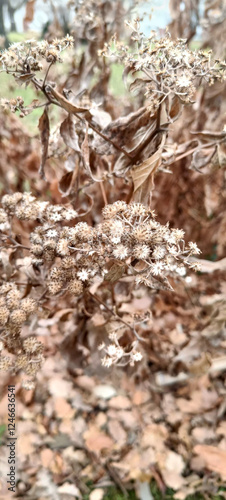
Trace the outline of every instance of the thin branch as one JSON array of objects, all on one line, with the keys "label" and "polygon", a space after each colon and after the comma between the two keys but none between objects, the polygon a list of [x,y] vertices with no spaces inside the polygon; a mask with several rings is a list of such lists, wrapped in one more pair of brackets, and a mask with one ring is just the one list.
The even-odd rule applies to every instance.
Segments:
[{"label": "thin branch", "polygon": [[143,338],[138,335],[134,327],[125,321],[116,313],[110,308],[97,296],[88,291],[87,293],[95,300],[100,304],[105,307],[105,308],[109,313],[115,317],[128,328],[129,328],[139,341],[145,341]]},{"label": "thin branch", "polygon": [[52,61],[49,65],[46,72],[43,82],[42,87],[43,90],[45,90],[45,86],[46,82],[50,69],[53,64],[54,61]]}]

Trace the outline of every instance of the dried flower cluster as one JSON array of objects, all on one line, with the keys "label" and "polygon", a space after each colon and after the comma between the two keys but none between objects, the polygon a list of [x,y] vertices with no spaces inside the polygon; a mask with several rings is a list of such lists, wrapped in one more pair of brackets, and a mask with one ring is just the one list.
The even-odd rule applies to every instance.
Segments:
[{"label": "dried flower cluster", "polygon": [[[46,40],[38,41],[34,39],[23,42],[18,42],[14,43],[6,50],[1,53],[0,60],[5,71],[15,72],[14,76],[22,70],[24,73],[24,81],[28,83],[29,83],[28,72],[30,73],[30,80],[33,76],[31,72],[42,70],[43,66],[40,60],[44,60],[49,63],[62,62],[60,55],[63,50],[73,47],[74,42],[73,37],[68,35],[61,39],[55,39],[52,43],[48,43]],[[23,80],[20,78],[21,84]]]},{"label": "dried flower cluster", "polygon": [[78,216],[77,212],[71,208],[67,208],[62,205],[52,205],[48,202],[44,201],[37,201],[37,199],[29,193],[15,193],[11,195],[4,195],[2,199],[3,210],[1,210],[2,217],[13,216],[15,215],[18,219],[23,220],[41,220],[42,222],[47,221],[51,224],[57,222],[65,220],[70,221]]},{"label": "dried flower cluster", "polygon": [[[182,276],[186,273],[185,266],[195,267],[189,263],[188,257],[199,251],[196,245],[190,242],[187,249],[183,240],[184,232],[177,229],[170,230],[168,225],[164,226],[156,221],[154,212],[139,203],[133,203],[129,205],[122,201],[118,201],[111,205],[107,205],[103,210],[104,220],[95,229],[84,222],[80,222],[73,226],[61,225],[58,223],[72,220],[77,214],[73,209],[50,205],[48,202],[38,201],[30,193],[16,193],[12,195],[5,195],[2,199],[3,208],[0,213],[2,231],[7,232],[10,226],[9,220],[14,216],[21,220],[38,220],[42,223],[31,232],[30,239],[31,243],[30,250],[33,267],[38,268],[45,265],[45,278],[50,295],[68,291],[74,297],[79,296],[92,284],[94,279],[113,283],[126,275],[133,275],[137,284],[144,284],[153,288],[166,287],[171,288],[166,275],[176,273]],[[5,327],[4,336],[8,352],[17,351],[18,360],[14,368],[23,368],[28,375],[34,376],[40,366],[41,358],[36,359],[36,347],[32,352],[31,358],[20,337],[21,326],[27,319],[28,315],[34,312],[36,305],[32,298],[20,299],[20,291],[13,285],[3,284],[2,289],[2,299],[0,315],[1,325]],[[103,365],[109,366],[128,355],[130,364],[141,359],[134,346],[128,354],[119,346],[117,336],[113,337],[115,344],[107,347]],[[1,366],[12,366],[13,361],[3,356]]]},{"label": "dried flower cluster", "polygon": [[109,334],[109,339],[111,342],[111,344],[107,345],[103,342],[103,343],[99,345],[98,349],[105,352],[105,356],[101,360],[103,366],[108,367],[112,366],[114,364],[118,365],[123,362],[122,366],[126,366],[128,363],[130,366],[134,366],[136,362],[141,361],[143,357],[140,351],[137,350],[138,341],[133,341],[131,348],[128,352],[119,344],[119,337],[117,331]]},{"label": "dried flower cluster", "polygon": [[[199,252],[196,244],[191,242],[185,247],[183,230],[170,229],[168,225],[162,225],[156,221],[154,212],[140,203],[127,203],[119,200],[111,205],[106,205],[103,210],[103,221],[93,228],[84,221],[71,226],[64,224],[78,216],[75,210],[59,205],[52,205],[48,202],[38,200],[29,193],[15,193],[11,195],[3,195],[0,213],[0,226],[4,243],[7,247],[7,238],[12,239],[13,218],[23,221],[38,221],[39,223],[30,234],[30,248],[24,247],[31,255],[24,258],[24,265],[29,261],[37,271],[43,269],[40,282],[46,287],[50,296],[67,292],[74,298],[79,297],[95,282],[103,283],[104,287],[115,283],[125,276],[134,277],[137,285],[143,284],[150,287],[172,289],[167,276],[185,276],[187,267],[195,267],[189,261],[190,256]],[[15,284],[4,283],[1,288],[1,300],[0,323],[4,330],[3,334],[4,346],[11,353],[16,354],[16,361],[6,357],[1,357],[1,367],[22,368],[28,376],[34,377],[38,370],[42,360],[40,343],[35,340],[21,340],[21,326],[36,309],[35,301],[28,297],[21,300],[21,293]],[[114,342],[105,348],[106,355],[102,362],[106,367],[125,359],[131,366],[142,357],[133,343],[130,350],[125,350],[119,345],[117,331],[109,339]]]},{"label": "dried flower cluster", "polygon": [[[140,203],[133,203],[129,205],[122,201],[118,201],[111,205],[107,205],[103,210],[104,221],[95,228],[91,227],[86,222],[80,222],[72,227],[67,226],[59,227],[57,222],[70,220],[76,217],[77,213],[72,209],[67,209],[59,205],[52,206],[48,202],[38,201],[30,194],[15,193],[14,195],[6,195],[1,199],[6,215],[13,215],[22,220],[41,220],[42,224],[30,234],[32,263],[37,267],[47,263],[53,264],[48,275],[48,284],[50,293],[55,294],[67,290],[74,295],[81,295],[84,286],[88,286],[92,283],[95,276],[113,282],[117,280],[124,275],[133,275],[137,284],[142,283],[153,288],[166,287],[171,288],[167,278],[168,274],[177,274],[181,276],[186,274],[185,266],[194,267],[187,259],[192,255],[200,252],[195,243],[190,242],[186,249],[183,238],[184,232],[178,229],[170,229],[168,225],[164,226],[155,220],[155,213]],[[119,266],[114,277],[115,264]],[[58,266],[54,265],[57,258]]]},{"label": "dried flower cluster", "polygon": [[[35,300],[29,297],[21,298],[21,293],[17,286],[13,283],[3,283],[0,288],[0,326],[2,331],[1,336],[0,361],[0,370],[7,370],[9,369],[15,372],[21,369],[29,378],[24,381],[24,386],[28,388],[33,387],[35,378],[37,373],[41,367],[43,359],[42,353],[43,349],[43,345],[34,337],[21,338],[22,326],[35,311],[37,308],[37,304]],[[5,355],[4,351],[8,352],[9,355]]]},{"label": "dried flower cluster", "polygon": [[132,24],[127,23],[132,30],[132,39],[136,42],[138,49],[131,53],[130,48],[113,39],[114,43],[114,47],[110,44],[106,44],[104,49],[101,53],[106,56],[116,58],[122,62],[126,69],[126,74],[140,72],[142,72],[144,79],[140,77],[135,80],[130,86],[130,90],[137,90],[145,86],[145,96],[149,101],[149,105],[153,108],[157,108],[170,94],[178,96],[182,102],[187,103],[191,102],[196,88],[202,83],[207,83],[211,85],[216,81],[225,81],[225,64],[218,61],[211,61],[212,57],[211,51],[193,51],[189,50],[185,39],[172,40],[169,32],[163,37],[159,39],[154,30],[147,39],[139,30],[139,19]]}]

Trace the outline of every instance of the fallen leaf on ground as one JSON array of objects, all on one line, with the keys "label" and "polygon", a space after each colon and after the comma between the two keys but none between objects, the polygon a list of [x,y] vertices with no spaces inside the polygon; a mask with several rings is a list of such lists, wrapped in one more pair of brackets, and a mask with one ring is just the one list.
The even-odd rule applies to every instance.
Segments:
[{"label": "fallen leaf on ground", "polygon": [[109,403],[109,407],[116,409],[123,410],[130,409],[132,405],[130,400],[125,396],[123,396],[119,395],[111,399]]},{"label": "fallen leaf on ground", "polygon": [[100,488],[96,488],[98,489],[93,490],[89,496],[89,500],[102,500],[104,495],[104,490]]},{"label": "fallen leaf on ground", "polygon": [[226,480],[226,451],[218,448],[214,446],[202,445],[196,445],[193,450],[193,451],[203,459],[205,463],[206,468],[212,471],[216,472],[221,476],[222,480]]},{"label": "fallen leaf on ground", "polygon": [[76,498],[82,498],[81,492],[79,490],[76,486],[75,484],[69,483],[67,482],[58,487],[58,493],[63,494],[67,496],[72,496]]},{"label": "fallen leaf on ground", "polygon": [[105,449],[112,449],[114,446],[114,442],[111,438],[94,426],[91,425],[89,428],[83,435],[86,445],[87,448],[91,451],[93,451],[97,453],[100,452]]}]

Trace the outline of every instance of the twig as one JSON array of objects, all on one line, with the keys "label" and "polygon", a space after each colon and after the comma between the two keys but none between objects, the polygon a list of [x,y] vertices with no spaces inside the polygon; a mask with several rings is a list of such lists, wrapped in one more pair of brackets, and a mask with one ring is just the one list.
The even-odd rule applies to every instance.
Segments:
[{"label": "twig", "polygon": [[125,321],[116,313],[110,308],[97,296],[88,291],[87,293],[98,302],[108,310],[109,313],[115,317],[128,328],[129,328],[139,341],[140,341],[144,342],[145,340],[137,334],[135,328]]},{"label": "twig", "polygon": [[52,61],[49,65],[46,72],[43,82],[42,87],[43,90],[45,90],[45,86],[48,75],[49,72],[52,65],[54,61]]},{"label": "twig", "polygon": [[125,497],[128,498],[128,494],[127,491],[124,486],[118,474],[117,473],[110,464],[107,461],[105,466],[110,476],[113,480],[114,482],[122,492]]},{"label": "twig", "polygon": [[8,239],[13,243],[15,247],[24,248],[22,249],[30,250],[30,247],[25,246],[19,243],[14,239],[10,236],[8,236]]}]

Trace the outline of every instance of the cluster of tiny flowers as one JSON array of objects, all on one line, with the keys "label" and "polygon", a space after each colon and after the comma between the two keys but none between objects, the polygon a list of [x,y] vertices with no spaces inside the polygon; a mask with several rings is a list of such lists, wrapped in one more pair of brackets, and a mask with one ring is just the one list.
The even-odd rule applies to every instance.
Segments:
[{"label": "cluster of tiny flowers", "polygon": [[112,332],[109,336],[110,342],[112,343],[106,346],[104,342],[98,346],[99,351],[104,351],[105,355],[101,360],[103,367],[109,367],[115,364],[123,363],[123,366],[126,366],[128,363],[130,366],[134,366],[136,362],[141,361],[143,357],[141,353],[137,349],[137,341],[133,342],[130,351],[128,352],[119,344],[117,332]]},{"label": "cluster of tiny flowers", "polygon": [[58,222],[66,220],[66,221],[70,221],[77,217],[77,212],[71,208],[67,208],[61,205],[50,205],[49,202],[43,201],[37,201],[37,199],[29,193],[15,193],[11,195],[8,194],[3,196],[2,201],[2,205],[4,210],[6,214],[11,216],[15,215],[18,219],[23,220],[27,220],[34,221],[36,220],[47,221],[50,223]]},{"label": "cluster of tiny flowers", "polygon": [[104,49],[101,53],[108,57],[117,57],[126,67],[130,71],[134,73],[138,71],[144,72],[145,80],[144,84],[146,88],[145,96],[158,102],[170,93],[178,96],[182,102],[191,102],[196,87],[199,86],[202,79],[209,84],[213,84],[216,79],[221,81],[225,79],[225,65],[218,60],[211,63],[211,51],[192,51],[188,49],[186,40],[182,39],[172,40],[168,31],[164,37],[158,39],[154,30],[149,38],[145,38],[143,34],[138,31],[137,24],[129,25],[133,32],[132,39],[136,40],[139,47],[138,51],[134,53],[127,47],[114,39],[114,44],[106,44]]},{"label": "cluster of tiny flowers", "polygon": [[14,113],[18,111],[19,111],[19,116],[23,118],[25,116],[28,114],[29,114],[30,110],[28,108],[24,107],[24,101],[22,97],[20,96],[7,100],[9,99],[2,98],[0,101],[1,105],[4,110],[9,110]]},{"label": "cluster of tiny flowers", "polygon": [[170,229],[168,224],[162,225],[156,221],[154,212],[143,205],[139,203],[132,203],[128,205],[124,202],[119,201],[111,205],[107,205],[103,210],[103,214],[105,221],[101,224],[102,238],[108,242],[109,252],[109,256],[116,259],[124,262],[127,266],[130,273],[136,276],[136,282],[151,286],[156,287],[156,280],[163,281],[165,286],[169,285],[166,275],[175,274],[181,276],[186,275],[186,266],[190,267],[194,267],[194,263],[189,263],[189,257],[200,252],[196,244],[190,241],[187,248],[185,245],[184,239],[184,231],[179,229]]},{"label": "cluster of tiny flowers", "polygon": [[[28,258],[36,270],[44,267],[41,274],[48,289],[49,296],[68,292],[72,297],[79,298],[87,288],[94,283],[116,282],[124,276],[133,276],[136,283],[154,288],[171,288],[167,276],[185,276],[187,267],[195,268],[195,264],[189,261],[189,257],[200,252],[196,244],[192,242],[185,246],[183,229],[170,229],[168,224],[162,225],[156,221],[155,213],[140,203],[127,203],[123,201],[117,201],[110,205],[106,205],[103,210],[103,220],[95,227],[91,227],[85,222],[79,222],[74,225],[72,221],[78,215],[73,209],[43,201],[39,201],[29,193],[15,193],[3,196],[0,212],[0,227],[6,240],[8,229],[12,240],[12,230],[11,225],[15,216],[20,220],[37,221],[39,223],[30,234],[30,257],[25,257],[24,261]],[[35,310],[38,304],[30,297],[22,298],[20,292],[15,284],[4,283],[0,288],[0,325],[3,329],[1,341],[8,354],[15,355],[15,360],[11,357],[2,355],[0,365],[2,369],[22,369],[30,379],[24,382],[24,387],[30,388],[42,362],[42,346],[35,338],[23,340],[21,336],[22,325]],[[131,350],[125,349],[119,344],[117,334],[115,333],[110,336],[111,344],[103,347],[105,354],[102,362],[105,367],[120,363],[133,365],[143,357],[134,343]]]},{"label": "cluster of tiny flowers", "polygon": [[[41,367],[43,359],[42,354],[43,346],[35,337],[31,337],[24,339],[20,336],[23,323],[26,322],[30,315],[34,313],[37,308],[37,304],[35,300],[29,297],[21,298],[21,293],[17,286],[13,283],[3,283],[0,288],[0,317],[1,341],[0,370],[6,370],[10,369],[14,371],[22,370],[29,378],[30,387],[33,382],[37,373]],[[4,350],[12,356],[2,354]]]},{"label": "cluster of tiny flowers", "polygon": [[64,49],[73,47],[74,43],[74,38],[68,35],[61,39],[56,39],[49,43],[46,40],[42,41],[30,40],[11,44],[9,48],[3,51],[0,57],[0,62],[5,70],[15,71],[16,74],[21,73],[25,74],[32,71],[40,71],[42,68],[41,60],[44,59],[49,63],[62,62],[60,55]]},{"label": "cluster of tiny flowers", "polygon": [[129,205],[122,201],[118,201],[111,205],[107,205],[103,210],[103,221],[94,229],[84,222],[79,222],[73,227],[59,227],[46,223],[36,228],[30,235],[31,245],[32,263],[39,266],[47,262],[54,262],[56,258],[60,258],[57,265],[53,265],[48,276],[48,285],[50,294],[55,294],[66,291],[76,296],[81,295],[84,289],[92,284],[94,278],[98,276],[101,280],[108,280],[108,270],[112,263],[124,264],[123,273],[134,276],[137,284],[141,283],[154,288],[162,287],[171,288],[167,279],[168,275],[184,276],[186,272],[186,266],[194,267],[194,263],[190,263],[188,258],[193,255],[199,253],[197,245],[191,242],[185,247],[183,231],[178,229],[170,229],[168,225],[163,226],[155,220],[155,213],[139,203],[133,203]]},{"label": "cluster of tiny flowers", "polygon": [[94,279],[111,281],[110,277],[112,266],[119,265],[121,275],[115,281],[124,275],[133,275],[137,284],[143,284],[154,288],[171,287],[167,279],[167,275],[185,276],[187,267],[195,268],[195,264],[189,262],[189,257],[200,252],[196,244],[191,242],[185,247],[183,230],[177,229],[170,229],[168,224],[162,225],[156,221],[154,212],[140,203],[132,203],[128,205],[121,200],[106,206],[103,210],[103,221],[95,228],[91,227],[85,222],[80,222],[72,227],[58,223],[70,221],[77,216],[75,210],[58,205],[51,205],[47,202],[37,200],[30,194],[16,193],[12,195],[6,195],[2,198],[3,212],[8,216],[15,215],[18,219],[37,220],[43,222],[30,234],[32,263],[35,267],[48,264],[47,284],[51,295],[67,291],[76,296],[81,295],[84,289],[92,284]]}]

